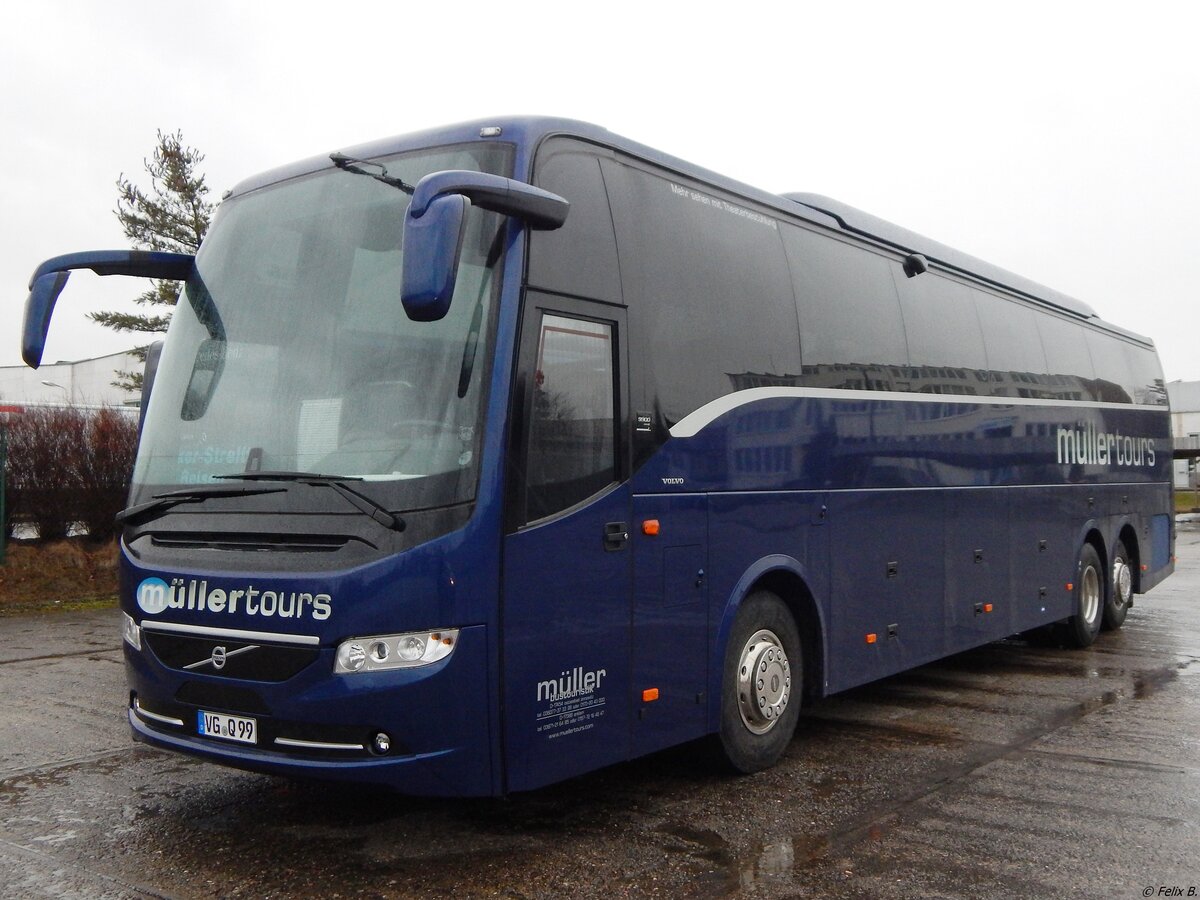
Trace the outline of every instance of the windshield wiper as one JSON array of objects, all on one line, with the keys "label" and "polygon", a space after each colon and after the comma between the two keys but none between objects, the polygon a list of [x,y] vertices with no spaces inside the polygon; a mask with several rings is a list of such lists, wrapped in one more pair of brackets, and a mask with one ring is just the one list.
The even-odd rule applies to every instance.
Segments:
[{"label": "windshield wiper", "polygon": [[267,470],[212,476],[218,479],[257,481],[297,482],[319,487],[330,487],[357,509],[385,527],[398,532],[404,530],[406,526],[404,520],[378,502],[346,485],[344,481],[362,481],[361,476],[353,476],[292,471],[276,471]]},{"label": "windshield wiper", "polygon": [[[337,167],[351,173],[365,175],[401,190],[410,195],[414,193],[415,187],[405,182],[400,178],[389,175],[386,168],[382,164],[352,157],[335,151],[329,157]],[[364,170],[363,166],[378,169],[379,173]]]},{"label": "windshield wiper", "polygon": [[118,526],[151,513],[160,512],[182,503],[200,502],[213,497],[239,497],[281,492],[284,488],[241,486],[209,485],[176,490],[154,495],[152,500],[122,510],[116,514],[115,521]]}]

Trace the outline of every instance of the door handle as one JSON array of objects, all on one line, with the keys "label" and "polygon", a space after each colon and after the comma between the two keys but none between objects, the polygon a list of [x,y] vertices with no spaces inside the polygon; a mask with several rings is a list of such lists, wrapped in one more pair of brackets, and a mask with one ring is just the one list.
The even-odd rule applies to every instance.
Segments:
[{"label": "door handle", "polygon": [[606,523],[604,527],[604,543],[606,551],[615,551],[623,549],[627,545],[629,538],[629,533],[627,524],[623,522],[617,522],[613,523]]}]

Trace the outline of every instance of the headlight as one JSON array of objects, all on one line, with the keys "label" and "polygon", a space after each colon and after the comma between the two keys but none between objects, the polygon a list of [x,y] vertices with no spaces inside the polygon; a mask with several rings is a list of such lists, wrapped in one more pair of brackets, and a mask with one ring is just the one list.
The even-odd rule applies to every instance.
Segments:
[{"label": "headlight", "polygon": [[349,674],[424,666],[447,658],[452,652],[457,642],[458,628],[445,630],[354,638],[341,643],[336,651],[334,674]]},{"label": "headlight", "polygon": [[359,642],[347,642],[338,647],[335,671],[344,672],[354,672],[362,669],[366,662],[366,652]]},{"label": "headlight", "polygon": [[122,634],[124,641],[137,650],[142,650],[141,646],[140,627],[131,616],[126,613],[122,613]]}]

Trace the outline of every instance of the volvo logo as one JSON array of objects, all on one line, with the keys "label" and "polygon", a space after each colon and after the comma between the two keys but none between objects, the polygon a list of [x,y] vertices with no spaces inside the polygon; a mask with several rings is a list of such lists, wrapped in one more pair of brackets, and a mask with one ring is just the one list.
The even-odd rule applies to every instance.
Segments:
[{"label": "volvo logo", "polygon": [[234,650],[229,650],[224,646],[215,646],[209,655],[193,663],[183,666],[183,670],[195,670],[210,666],[217,671],[222,670],[229,659],[235,656],[259,649],[261,645],[246,645]]}]

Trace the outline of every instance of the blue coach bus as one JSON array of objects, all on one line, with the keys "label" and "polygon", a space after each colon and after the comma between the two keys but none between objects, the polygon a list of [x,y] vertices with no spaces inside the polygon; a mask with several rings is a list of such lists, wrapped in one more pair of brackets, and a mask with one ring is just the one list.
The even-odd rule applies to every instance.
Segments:
[{"label": "blue coach bus", "polygon": [[1101,320],[1086,305],[824,197],[756,191],[590,125],[561,120],[514,118],[431,130],[316,158],[242,182],[223,201],[198,255],[100,251],[55,258],[36,270],[26,311],[25,360],[38,365],[53,305],[72,268],[186,281],[166,342],[147,364],[150,394],[119,552],[130,726],[137,740],[250,770],[386,784],[412,794],[486,795],[525,790],[707,735],[745,773],[772,765],[788,745],[804,703],[1006,636],[1045,626],[1076,647],[1121,624],[1132,601],[1173,571],[1171,449],[1166,394],[1152,342]]}]

